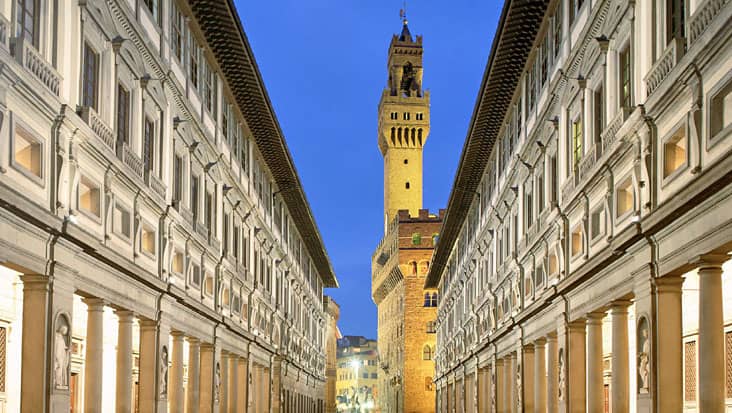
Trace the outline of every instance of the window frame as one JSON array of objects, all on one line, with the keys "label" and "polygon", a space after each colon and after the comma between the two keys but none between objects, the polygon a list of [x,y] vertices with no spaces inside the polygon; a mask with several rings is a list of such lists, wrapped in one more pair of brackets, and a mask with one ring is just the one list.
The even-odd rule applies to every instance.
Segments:
[{"label": "window frame", "polygon": [[[81,102],[82,106],[92,109],[96,112],[99,112],[100,79],[101,59],[102,55],[93,45],[89,39],[84,39],[82,50],[82,69]],[[95,57],[93,67],[88,67],[89,57]],[[91,72],[94,76],[90,82],[89,76]],[[92,95],[87,95],[91,89]]]},{"label": "window frame", "polygon": [[[129,206],[115,197],[113,209],[112,214],[112,233],[121,239],[128,243],[132,243],[133,233],[133,215]],[[124,233],[124,228],[117,228],[117,225],[123,225],[117,222],[117,212],[119,209],[122,213],[126,213],[128,217],[127,228],[129,235]]]},{"label": "window frame", "polygon": [[[672,127],[670,131],[661,139],[661,145],[660,152],[661,160],[660,164],[662,181],[662,188],[682,174],[688,169],[690,163],[689,130],[689,126],[686,120],[686,116]],[[676,137],[678,132],[683,131],[683,139],[685,142],[685,157],[684,162],[668,174],[666,172],[666,165],[667,157],[666,146],[670,141]]]},{"label": "window frame", "polygon": [[[86,174],[82,172],[77,186],[76,191],[77,210],[79,211],[87,217],[99,224],[102,222],[103,201],[102,190],[102,185],[98,181]],[[98,191],[98,204],[99,211],[98,215],[94,214],[93,212],[81,207],[81,197],[82,195],[80,189],[81,189],[82,181],[87,181],[94,185],[94,189]],[[90,185],[83,184],[88,187]]]},{"label": "window frame", "polygon": [[[45,139],[32,128],[18,117],[15,113],[11,111],[9,120],[10,126],[9,131],[10,137],[9,141],[10,151],[10,166],[15,170],[42,188],[45,188],[46,166],[45,157],[46,143]],[[23,139],[28,140],[29,138],[33,140],[32,144],[39,144],[39,166],[40,174],[36,175],[34,172],[27,168],[18,161],[16,157],[16,138],[18,127],[24,132]]]}]

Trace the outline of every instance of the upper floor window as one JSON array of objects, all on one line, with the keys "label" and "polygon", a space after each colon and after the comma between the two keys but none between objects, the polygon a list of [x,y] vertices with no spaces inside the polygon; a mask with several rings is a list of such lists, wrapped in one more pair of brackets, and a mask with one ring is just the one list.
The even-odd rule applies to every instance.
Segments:
[{"label": "upper floor window", "polygon": [[435,308],[438,307],[438,295],[435,291],[434,293],[432,293],[430,300],[430,306]]},{"label": "upper floor window", "polygon": [[398,112],[391,112],[390,115],[390,119],[395,120],[399,119],[398,118]]},{"label": "upper floor window", "polygon": [[146,7],[151,14],[155,22],[158,23],[160,22],[160,0],[143,0],[144,3]]},{"label": "upper floor window", "polygon": [[403,120],[410,120],[410,113],[408,112],[404,112],[403,115]]},{"label": "upper floor window", "polygon": [[42,141],[27,129],[16,121],[14,125],[14,134],[12,143],[13,155],[12,161],[14,166],[19,166],[21,170],[36,178],[43,178],[43,148]]},{"label": "upper floor window", "polygon": [[416,120],[423,120],[424,116],[423,113],[419,112],[417,112],[416,115]]},{"label": "upper floor window", "polygon": [[190,33],[189,38],[190,39],[189,43],[190,47],[189,52],[189,75],[190,81],[192,85],[195,89],[199,89],[199,53],[200,51],[192,32],[188,32]]},{"label": "upper floor window", "polygon": [[413,233],[411,237],[412,239],[412,244],[415,245],[420,245],[422,241],[422,238],[420,233]]},{"label": "upper floor window", "polygon": [[669,43],[676,38],[681,39],[685,37],[685,25],[686,15],[685,4],[686,0],[666,0],[666,43]]},{"label": "upper floor window", "polygon": [[99,54],[85,41],[83,55],[83,73],[82,102],[83,106],[91,107],[97,111],[99,78]]},{"label": "upper floor window", "polygon": [[432,360],[433,354],[432,348],[428,345],[426,343],[423,348],[423,360],[428,361],[428,360]]},{"label": "upper floor window", "polygon": [[130,105],[131,105],[130,92],[119,82],[117,90],[117,139],[118,143],[129,144],[130,130],[129,126],[130,124],[130,112],[131,114]]},{"label": "upper floor window", "polygon": [[191,181],[190,205],[193,218],[194,222],[198,222],[199,214],[198,215],[199,209],[199,186],[200,184],[198,176],[192,175]]},{"label": "upper floor window", "polygon": [[183,62],[185,34],[184,35],[185,24],[185,20],[183,15],[177,5],[175,1],[171,1],[171,40],[172,52],[179,62]]},{"label": "upper floor window", "polygon": [[619,89],[620,103],[621,107],[628,109],[632,107],[632,72],[630,48],[628,44],[619,54]]},{"label": "upper floor window", "polygon": [[561,51],[562,35],[562,5],[560,1],[556,8],[555,14],[553,18],[553,36],[554,58],[556,59]]},{"label": "upper floor window", "polygon": [[143,159],[144,171],[147,173],[154,173],[154,163],[155,131],[155,123],[151,118],[146,116],[144,120],[143,139]]},{"label": "upper floor window", "polygon": [[205,60],[203,62],[203,97],[206,108],[212,114],[214,110],[215,99],[216,81],[215,72],[211,68]]},{"label": "upper floor window", "polygon": [[211,234],[215,235],[215,224],[216,220],[215,215],[214,193],[206,191],[204,207],[205,205],[205,224]]},{"label": "upper floor window", "polygon": [[174,171],[173,172],[173,201],[180,201],[182,198],[182,192],[183,170],[183,160],[181,156],[175,154],[173,164]]},{"label": "upper floor window", "polygon": [[579,13],[584,2],[584,0],[570,0],[570,13],[569,18],[570,24],[573,24],[576,18]]},{"label": "upper floor window", "polygon": [[16,36],[23,39],[37,48],[39,47],[39,35],[38,31],[39,25],[38,21],[40,13],[40,0],[16,0]]}]

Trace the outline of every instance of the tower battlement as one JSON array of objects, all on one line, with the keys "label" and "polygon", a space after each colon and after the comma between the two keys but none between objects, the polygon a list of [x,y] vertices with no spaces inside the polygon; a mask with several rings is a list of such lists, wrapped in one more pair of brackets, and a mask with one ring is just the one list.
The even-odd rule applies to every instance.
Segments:
[{"label": "tower battlement", "polygon": [[444,219],[445,209],[439,209],[438,214],[434,214],[429,211],[429,209],[419,209],[418,215],[414,216],[411,215],[409,210],[402,209],[398,211],[398,217],[399,223],[431,222],[440,222]]}]

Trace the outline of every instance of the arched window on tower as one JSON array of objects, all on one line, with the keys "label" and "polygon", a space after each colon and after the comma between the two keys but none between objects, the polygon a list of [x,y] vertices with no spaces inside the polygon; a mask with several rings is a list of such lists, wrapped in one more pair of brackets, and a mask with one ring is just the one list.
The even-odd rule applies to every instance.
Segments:
[{"label": "arched window on tower", "polygon": [[418,141],[420,146],[422,146],[422,128],[419,128],[417,131]]},{"label": "arched window on tower", "polygon": [[414,146],[416,144],[415,139],[416,130],[413,127],[411,130],[411,135],[412,145]]},{"label": "arched window on tower", "polygon": [[417,263],[416,261],[412,261],[409,263],[410,267],[410,275],[414,275],[413,276],[417,275]]},{"label": "arched window on tower", "polygon": [[433,353],[432,349],[429,345],[425,344],[423,348],[423,360],[427,361],[432,360],[432,357]]},{"label": "arched window on tower", "polygon": [[431,295],[428,291],[426,294],[425,292],[424,303],[424,307],[430,307],[431,305]]},{"label": "arched window on tower", "polygon": [[410,183],[408,182],[406,182],[405,187],[406,189],[410,189]]},{"label": "arched window on tower", "polygon": [[402,128],[398,128],[397,134],[397,138],[400,145],[402,144]]},{"label": "arched window on tower", "polygon": [[395,145],[395,141],[396,129],[397,128],[393,127],[391,129],[391,139],[392,145]]},{"label": "arched window on tower", "polygon": [[431,301],[430,306],[433,307],[438,307],[438,295],[436,292],[431,295]]}]

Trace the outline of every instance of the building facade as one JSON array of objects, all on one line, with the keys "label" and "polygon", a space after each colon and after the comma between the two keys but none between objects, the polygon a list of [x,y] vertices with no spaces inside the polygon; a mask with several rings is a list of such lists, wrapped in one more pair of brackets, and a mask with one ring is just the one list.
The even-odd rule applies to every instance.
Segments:
[{"label": "building facade", "polygon": [[378,358],[377,341],[358,336],[344,336],[338,341],[337,364],[337,397],[338,411],[345,412],[371,412],[378,411]]},{"label": "building facade", "polygon": [[433,248],[443,217],[422,209],[422,152],[429,133],[429,92],[422,89],[422,36],[413,38],[404,19],[401,35],[393,35],[389,50],[388,66],[389,72],[387,87],[383,91],[379,107],[378,144],[384,159],[384,204],[385,234],[372,257],[372,297],[378,308],[378,345],[381,369],[379,373],[380,407],[382,412],[433,412],[434,391],[432,381],[434,371],[433,354],[435,347],[435,336],[432,324],[436,318],[437,290],[424,290],[424,282]]},{"label": "building facade", "polygon": [[340,308],[332,298],[326,296],[324,299],[324,306],[326,313],[326,349],[325,347],[326,366],[325,413],[335,413],[337,410],[336,406],[337,384],[338,379],[337,374],[338,341],[341,337],[337,324],[340,313]]},{"label": "building facade", "polygon": [[441,298],[437,321],[437,411],[442,412],[641,412],[724,411],[732,394],[732,293],[730,256],[732,233],[732,4],[728,1],[650,0],[646,1],[592,0],[508,1],[504,5],[426,286],[439,289]]},{"label": "building facade", "polygon": [[324,411],[326,312],[322,288],[338,285],[232,1],[188,0],[0,1],[0,345],[0,411],[7,412],[315,412]]}]

